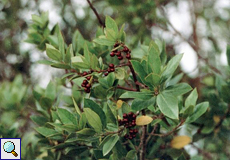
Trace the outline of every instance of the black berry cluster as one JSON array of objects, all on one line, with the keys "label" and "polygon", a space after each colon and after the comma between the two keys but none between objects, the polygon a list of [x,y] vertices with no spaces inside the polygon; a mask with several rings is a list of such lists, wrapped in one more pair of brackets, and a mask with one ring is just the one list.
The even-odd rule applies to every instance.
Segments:
[{"label": "black berry cluster", "polygon": [[[123,49],[118,50],[118,49],[115,50],[110,53],[110,56],[113,57],[116,55],[118,59],[118,60],[122,60],[123,58],[122,52],[123,54],[124,52],[126,54],[126,58],[129,59],[131,59],[131,51],[127,46],[123,45],[122,44]],[[118,47],[120,44],[121,43],[115,43],[114,48]]]},{"label": "black berry cluster", "polygon": [[[87,76],[85,81],[84,79],[81,85],[83,88],[84,86],[84,89],[86,93],[90,93],[91,85],[89,82],[89,81],[91,78],[91,76]],[[93,72],[89,71],[87,74],[87,72],[83,72],[82,76],[85,76]]]},{"label": "black berry cluster", "polygon": [[110,72],[114,72],[115,70],[114,64],[109,64],[109,68],[106,70],[109,72],[105,72],[104,75],[107,76]]},{"label": "black berry cluster", "polygon": [[121,120],[120,118],[118,122],[119,122],[119,126],[123,125],[127,128],[129,129],[129,134],[126,134],[125,137],[126,139],[130,139],[130,140],[136,137],[136,133],[138,132],[137,129],[130,129],[136,126],[136,115],[132,112],[131,112],[127,114],[125,112],[123,115],[123,119]]}]

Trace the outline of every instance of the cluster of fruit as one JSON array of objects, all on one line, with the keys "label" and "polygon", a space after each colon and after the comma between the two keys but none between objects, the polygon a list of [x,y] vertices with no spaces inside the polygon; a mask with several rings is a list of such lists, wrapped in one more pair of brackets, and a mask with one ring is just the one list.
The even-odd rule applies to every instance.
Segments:
[{"label": "cluster of fruit", "polygon": [[114,72],[115,70],[114,64],[109,64],[109,68],[106,70],[109,72],[105,72],[104,75],[107,76],[110,72]]},{"label": "cluster of fruit", "polygon": [[[127,46],[123,45],[122,47],[124,48],[120,50],[117,49],[111,52],[110,55],[112,57],[114,57],[116,55],[118,59],[118,60],[122,60],[123,58],[122,52],[123,53],[127,54],[126,55],[126,58],[129,59],[131,59],[131,51]],[[115,43],[114,48],[118,47],[120,44],[121,43]]]},{"label": "cluster of fruit", "polygon": [[130,129],[131,128],[136,126],[136,115],[132,112],[131,112],[127,114],[125,113],[124,112],[123,117],[122,121],[121,119],[118,120],[119,124],[119,126],[124,125],[127,129],[128,127],[129,131],[129,134],[127,134],[124,136],[126,139],[130,139],[130,140],[136,137],[136,133],[138,132],[137,129]]},{"label": "cluster of fruit", "polygon": [[[84,79],[81,85],[81,86],[85,88],[84,89],[86,93],[90,93],[91,85],[89,82],[89,81],[91,78],[91,76],[87,76],[85,81]],[[93,72],[89,71],[89,73],[85,72],[83,72],[82,76],[85,76]]]}]

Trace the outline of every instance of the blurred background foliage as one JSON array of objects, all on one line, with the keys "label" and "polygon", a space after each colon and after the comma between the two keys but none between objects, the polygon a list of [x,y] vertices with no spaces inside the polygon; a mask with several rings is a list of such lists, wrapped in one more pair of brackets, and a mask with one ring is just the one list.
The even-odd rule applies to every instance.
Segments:
[{"label": "blurred background foliage", "polygon": [[[92,4],[99,14],[104,24],[105,14],[113,17],[120,27],[125,22],[125,28],[127,44],[132,48],[136,48],[136,53],[141,49],[140,44],[148,44],[151,39],[160,39],[166,42],[167,53],[172,56],[183,50],[182,46],[187,46],[187,51],[195,57],[193,62],[195,67],[188,72],[182,63],[181,69],[176,72],[184,74],[182,81],[187,82],[194,88],[196,87],[199,95],[198,102],[208,100],[210,103],[209,111],[191,126],[187,126],[183,128],[184,132],[194,133],[193,142],[189,149],[193,148],[191,155],[203,155],[200,158],[228,159],[230,155],[229,149],[230,145],[230,124],[230,109],[229,104],[230,76],[226,58],[226,47],[230,39],[229,33],[230,25],[230,4],[225,0],[154,0],[156,1],[148,0],[93,0]],[[101,25],[86,0],[52,0],[48,1],[42,0],[0,0],[0,59],[0,136],[5,138],[22,137],[22,155],[23,159],[34,159],[43,153],[38,147],[37,138],[33,129],[34,125],[28,117],[35,114],[36,104],[32,94],[32,88],[42,91],[39,85],[47,86],[48,82],[46,76],[51,79],[53,74],[61,76],[57,70],[49,70],[45,67],[40,68],[36,62],[38,60],[46,59],[44,52],[46,42],[51,37],[46,37],[46,33],[55,34],[51,29],[58,22],[67,44],[71,43],[74,36],[80,36],[80,33],[87,40],[92,40],[95,36],[97,29]],[[46,20],[43,26],[40,26],[41,34],[32,36],[37,40],[39,51],[34,45],[30,45],[24,41],[33,32],[27,28],[31,23],[31,14],[35,14],[39,15],[45,10],[49,10],[49,24]],[[185,15],[185,18],[179,18],[172,15]],[[184,23],[182,27],[177,25],[176,22]],[[77,29],[79,33],[75,32]]]}]

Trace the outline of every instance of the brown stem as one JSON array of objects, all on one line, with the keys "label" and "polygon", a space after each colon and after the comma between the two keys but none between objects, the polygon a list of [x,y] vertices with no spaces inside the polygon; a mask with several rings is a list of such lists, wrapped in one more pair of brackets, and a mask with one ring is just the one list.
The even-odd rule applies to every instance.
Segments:
[{"label": "brown stem", "polygon": [[165,137],[171,134],[177,130],[178,128],[184,124],[185,120],[181,120],[181,122],[171,131],[167,133],[163,134],[156,134],[154,133],[150,134],[150,135],[162,137]]},{"label": "brown stem", "polygon": [[91,0],[87,0],[88,3],[90,7],[93,11],[97,18],[99,22],[102,27],[105,27],[105,25],[102,21],[98,13],[90,1]]},{"label": "brown stem", "polygon": [[130,88],[125,87],[121,86],[118,85],[116,88],[130,91],[138,91],[136,89]]},{"label": "brown stem", "polygon": [[134,81],[136,85],[136,88],[139,93],[140,90],[139,85],[137,83],[138,81],[134,70],[130,62],[131,61],[128,61],[130,70],[132,74]]}]

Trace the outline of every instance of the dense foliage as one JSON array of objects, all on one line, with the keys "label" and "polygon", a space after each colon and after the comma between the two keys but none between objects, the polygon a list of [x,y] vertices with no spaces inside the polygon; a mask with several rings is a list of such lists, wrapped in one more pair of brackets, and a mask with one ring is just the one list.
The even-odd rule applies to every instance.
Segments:
[{"label": "dense foliage", "polygon": [[[52,27],[49,26],[49,12],[44,12],[39,15],[32,15],[32,20],[29,25],[26,42],[31,43],[40,50],[45,52],[48,57],[37,61],[40,65],[44,64],[62,70],[63,75],[57,76],[51,80],[45,89],[38,86],[31,87],[28,69],[18,68],[18,64],[9,64],[5,55],[1,63],[10,66],[1,73],[0,95],[0,116],[0,137],[7,138],[22,137],[22,159],[62,159],[195,159],[228,159],[229,137],[230,90],[229,73],[229,66],[218,65],[216,58],[211,55],[220,54],[220,45],[211,28],[205,27],[210,33],[201,36],[212,44],[212,51],[204,55],[205,50],[199,42],[197,30],[193,30],[192,38],[187,39],[175,29],[165,15],[165,8],[174,3],[170,1],[150,1],[143,5],[138,1],[112,1],[104,2],[96,1],[92,3],[88,2],[90,7],[86,11],[86,19],[82,19],[75,30],[74,24],[63,15],[63,20],[66,26],[62,31],[58,24]],[[178,66],[184,54],[175,54],[169,40],[162,41],[156,38],[152,39],[149,35],[154,32],[152,26],[167,30],[167,25],[171,26],[179,38],[191,46],[197,54],[199,62],[197,67],[199,74],[193,79],[183,73]],[[11,52],[17,55],[21,52],[13,44],[21,38],[11,39],[6,29],[2,26],[5,30],[3,36],[6,43],[1,43],[4,53]],[[3,11],[8,16],[15,16],[17,12],[10,7],[17,5],[16,9],[23,8],[21,2],[2,1]],[[94,6],[104,8],[113,6],[115,21],[109,16],[100,16],[95,9]],[[203,6],[204,14],[194,11],[195,18],[203,17],[211,24],[213,20],[206,17],[205,10],[215,4],[210,2]],[[29,66],[29,51],[17,57],[22,59],[19,64]],[[74,15],[74,10],[66,10],[72,5],[65,1],[59,1],[62,5],[62,13],[69,12]],[[12,82],[8,81],[21,70],[25,73],[17,75]],[[230,64],[230,46],[227,50],[228,64]],[[91,12],[98,18],[93,20],[88,18]],[[97,23],[98,19],[99,24],[97,28],[92,22]],[[197,155],[193,154],[192,148],[197,151]],[[121,7],[125,5],[129,5],[125,10]],[[226,29],[227,25],[223,24],[222,29]],[[218,22],[225,22],[224,18]],[[3,23],[8,25],[8,20]],[[79,18],[75,16],[76,22]],[[196,1],[193,5],[198,5]],[[24,29],[21,25],[19,28]]]}]

